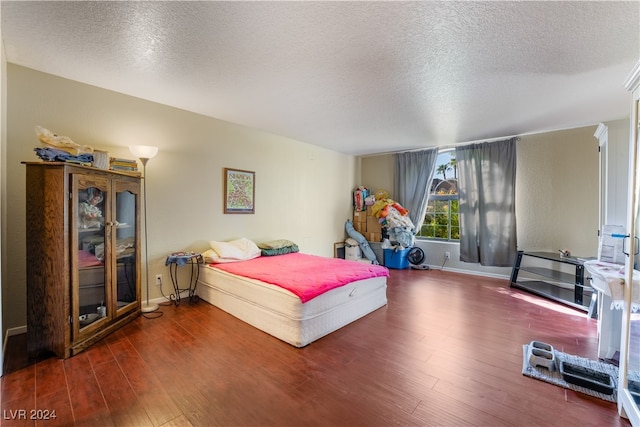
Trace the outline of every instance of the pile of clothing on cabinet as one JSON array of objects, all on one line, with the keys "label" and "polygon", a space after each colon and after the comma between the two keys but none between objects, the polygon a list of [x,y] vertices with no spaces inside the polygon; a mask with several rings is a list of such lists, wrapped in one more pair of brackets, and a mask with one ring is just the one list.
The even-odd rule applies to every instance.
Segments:
[{"label": "pile of clothing on cabinet", "polygon": [[74,163],[92,167],[94,160],[94,152],[93,148],[87,145],[80,145],[72,141],[69,137],[57,135],[49,130],[40,126],[36,126],[35,130],[39,140],[44,146],[33,148],[37,156],[46,161],[57,161]]}]

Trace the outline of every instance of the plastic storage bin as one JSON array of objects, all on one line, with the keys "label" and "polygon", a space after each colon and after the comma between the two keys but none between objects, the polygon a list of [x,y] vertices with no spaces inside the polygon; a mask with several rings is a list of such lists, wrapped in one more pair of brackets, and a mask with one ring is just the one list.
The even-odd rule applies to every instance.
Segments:
[{"label": "plastic storage bin", "polygon": [[407,258],[407,255],[410,249],[411,248],[405,249],[384,249],[384,266],[388,268],[397,269],[405,269],[410,268],[409,262]]},{"label": "plastic storage bin", "polygon": [[361,258],[361,250],[359,246],[355,246],[345,245],[345,259],[357,261]]}]

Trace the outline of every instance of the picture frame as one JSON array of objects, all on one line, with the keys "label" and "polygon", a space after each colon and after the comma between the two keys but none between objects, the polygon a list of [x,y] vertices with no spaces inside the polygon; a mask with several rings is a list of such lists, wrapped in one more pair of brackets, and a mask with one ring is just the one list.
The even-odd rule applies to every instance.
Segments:
[{"label": "picture frame", "polygon": [[223,193],[223,205],[225,214],[255,214],[255,172],[244,170],[228,168],[223,168],[223,175],[224,188]]}]

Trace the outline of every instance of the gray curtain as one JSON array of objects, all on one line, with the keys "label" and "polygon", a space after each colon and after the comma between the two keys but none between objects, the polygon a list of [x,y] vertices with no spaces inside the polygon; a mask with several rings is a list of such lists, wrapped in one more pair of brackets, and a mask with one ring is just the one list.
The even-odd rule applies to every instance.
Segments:
[{"label": "gray curtain", "polygon": [[459,205],[460,223],[460,261],[478,263],[488,266],[512,266],[517,252],[515,206],[516,153],[516,137],[507,140],[485,143],[467,145],[456,149],[456,156],[458,172]]},{"label": "gray curtain", "polygon": [[423,223],[432,179],[434,174],[438,153],[438,148],[434,148],[419,151],[400,153],[395,154],[394,189],[394,199],[409,211],[408,215],[415,227],[414,234],[419,231]]}]

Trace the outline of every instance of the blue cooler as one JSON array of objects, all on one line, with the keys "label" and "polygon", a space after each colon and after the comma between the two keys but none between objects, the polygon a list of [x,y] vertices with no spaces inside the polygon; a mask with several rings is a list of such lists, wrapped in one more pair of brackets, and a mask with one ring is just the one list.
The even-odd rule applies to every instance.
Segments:
[{"label": "blue cooler", "polygon": [[411,248],[405,249],[384,249],[384,266],[388,268],[395,269],[406,269],[410,268],[409,262],[407,258],[407,255],[410,249]]}]

